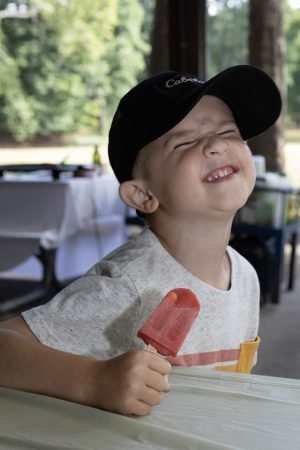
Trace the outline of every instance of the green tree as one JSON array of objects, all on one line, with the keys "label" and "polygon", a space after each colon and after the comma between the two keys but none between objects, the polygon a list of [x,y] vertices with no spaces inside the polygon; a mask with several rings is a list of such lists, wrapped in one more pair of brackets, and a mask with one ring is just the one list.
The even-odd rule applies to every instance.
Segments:
[{"label": "green tree", "polygon": [[207,60],[207,73],[208,77],[212,76],[218,72],[232,65],[239,64],[246,64],[248,60],[248,0],[207,0],[208,13],[207,28],[208,26],[207,37],[207,45],[208,51]]},{"label": "green tree", "polygon": [[284,23],[286,40],[286,66],[287,88],[287,105],[288,103],[287,118],[288,124],[295,126],[300,126],[300,10],[292,10],[286,1],[285,10],[285,19]]},{"label": "green tree", "polygon": [[37,131],[37,124],[35,120],[31,101],[24,94],[20,77],[20,70],[17,62],[13,54],[11,54],[7,45],[7,37],[0,27],[0,59],[1,63],[0,80],[0,132],[9,132],[9,130],[15,130],[15,137],[20,140],[26,136],[26,133],[33,134]]},{"label": "green tree", "polygon": [[138,0],[32,0],[33,5],[37,8],[38,15],[30,20],[8,19],[0,21],[0,50],[1,66],[6,68],[0,75],[0,132],[9,134],[20,140],[40,135],[78,131],[93,130],[101,131],[109,123],[111,114],[121,93],[136,81],[137,77],[145,70],[144,56],[148,50],[143,38],[144,11]]},{"label": "green tree", "polygon": [[150,50],[150,46],[145,40],[141,39],[142,35],[144,16],[144,10],[139,2],[128,0],[119,0],[119,4],[117,19],[114,34],[114,38],[111,42],[108,53],[108,62],[110,70],[110,81],[107,85],[107,116],[110,118],[116,108],[118,100],[129,88],[133,86],[136,82],[146,71],[145,56],[149,54]]}]

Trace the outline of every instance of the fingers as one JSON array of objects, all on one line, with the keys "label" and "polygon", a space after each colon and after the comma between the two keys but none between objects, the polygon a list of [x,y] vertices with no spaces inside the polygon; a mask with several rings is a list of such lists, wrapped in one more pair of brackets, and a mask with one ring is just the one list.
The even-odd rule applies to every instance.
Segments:
[{"label": "fingers", "polygon": [[[158,388],[160,391],[165,392],[169,392],[170,388],[170,386],[168,376],[170,374],[172,366],[171,365],[166,359],[159,355],[157,355],[157,358],[153,358],[150,362],[149,366],[153,371],[153,373],[157,372],[160,374],[164,375],[164,384],[162,385],[163,384],[156,385],[156,389]],[[155,377],[152,379],[155,380]]]},{"label": "fingers", "polygon": [[168,392],[170,389],[169,381],[167,375],[163,375],[155,371],[151,370],[147,375],[147,377],[145,380],[145,385],[150,388],[159,392]]},{"label": "fingers", "polygon": [[151,358],[149,358],[149,367],[153,370],[158,372],[164,375],[168,375],[171,371],[172,366],[171,365],[164,357],[156,353],[149,352],[147,352],[151,354]]},{"label": "fingers", "polygon": [[139,410],[141,410],[148,414],[151,412],[151,407],[155,406],[160,404],[162,400],[162,392],[169,392],[170,388],[168,376],[171,370],[171,364],[162,357],[158,355],[154,354],[154,358],[151,358],[149,366],[149,370],[146,377],[145,382],[145,387],[142,391],[139,399],[142,404],[139,404]]},{"label": "fingers", "polygon": [[168,375],[171,370],[171,366],[167,360],[161,356],[144,350],[133,350],[110,360],[98,362],[97,367],[96,377],[98,388],[96,392],[97,399],[96,404],[97,406],[107,410],[124,414],[146,415],[150,413],[153,406],[160,404],[163,393],[169,391]]},{"label": "fingers", "polygon": [[160,404],[163,396],[161,392],[154,389],[145,385],[135,385],[135,387],[130,393],[128,392],[124,395],[119,397],[120,403],[120,409],[119,411],[126,415],[130,414],[139,415],[146,415],[150,414],[152,407]]},{"label": "fingers", "polygon": [[133,414],[136,415],[148,415],[151,413],[152,407],[159,405],[162,401],[163,397],[161,393],[156,390],[152,389],[148,387],[145,387],[140,397],[137,402],[133,405],[132,406]]},{"label": "fingers", "polygon": [[152,408],[152,406],[142,401],[139,400],[134,403],[136,404],[131,405],[130,412],[126,413],[123,413],[128,415],[145,416],[151,414]]}]

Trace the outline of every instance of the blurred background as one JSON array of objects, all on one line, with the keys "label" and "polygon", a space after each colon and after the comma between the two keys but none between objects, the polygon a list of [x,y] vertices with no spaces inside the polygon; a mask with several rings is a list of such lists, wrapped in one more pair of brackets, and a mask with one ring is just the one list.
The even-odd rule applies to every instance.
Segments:
[{"label": "blurred background", "polygon": [[284,98],[285,108],[281,123],[268,135],[252,143],[253,152],[265,155],[268,170],[286,172],[295,184],[300,185],[299,158],[297,148],[300,137],[298,126],[300,121],[300,6],[297,0],[268,0],[264,2],[252,0],[203,0],[197,1],[135,0],[18,0],[14,2],[0,0],[0,57],[1,61],[0,82],[0,164],[40,162],[59,163],[92,163],[93,145],[99,144],[102,160],[107,163],[106,147],[109,124],[120,97],[139,80],[151,73],[169,68],[190,71],[206,78],[231,65],[249,63],[262,67],[276,80]]}]

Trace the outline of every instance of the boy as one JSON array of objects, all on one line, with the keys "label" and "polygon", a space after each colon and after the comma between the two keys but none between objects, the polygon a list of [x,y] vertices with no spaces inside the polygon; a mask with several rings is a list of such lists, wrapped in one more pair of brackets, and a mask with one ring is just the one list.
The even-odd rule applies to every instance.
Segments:
[{"label": "boy", "polygon": [[[194,76],[165,72],[142,82],[124,96],[114,117],[109,136],[109,154],[111,165],[120,182],[120,194],[123,200],[145,216],[148,226],[142,233],[98,263],[86,276],[74,282],[47,304],[26,312],[22,316],[2,324],[0,334],[0,385],[54,396],[124,414],[146,415],[161,401],[162,393],[169,391],[168,378],[172,364],[249,372],[256,358],[259,303],[259,290],[257,276],[248,262],[228,246],[232,222],[235,212],[244,205],[254,186],[255,174],[251,153],[245,140],[263,131],[272,125],[280,114],[281,104],[279,92],[271,79],[263,72],[252,66],[236,66],[226,70],[204,83]],[[168,291],[177,287],[185,287],[194,291],[201,302],[201,311],[176,358],[165,358],[145,350],[145,345],[137,336],[137,331]]]}]

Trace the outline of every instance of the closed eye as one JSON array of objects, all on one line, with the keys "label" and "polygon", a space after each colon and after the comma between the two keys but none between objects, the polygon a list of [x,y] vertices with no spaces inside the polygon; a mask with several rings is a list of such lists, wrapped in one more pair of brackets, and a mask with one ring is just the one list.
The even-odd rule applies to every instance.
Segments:
[{"label": "closed eye", "polygon": [[[220,136],[240,135],[239,130],[237,127],[234,127],[232,128],[221,130],[219,132],[215,133]],[[198,144],[201,139],[202,138],[196,138],[198,139],[194,139],[191,141],[187,141],[181,142],[175,145],[173,148],[176,149],[193,146],[193,145]]]},{"label": "closed eye", "polygon": [[175,145],[174,148],[175,149],[177,149],[184,146],[189,146],[197,142],[196,140],[192,140],[194,141],[189,141],[180,143]]},{"label": "closed eye", "polygon": [[220,132],[219,135],[226,135],[228,134],[239,133],[239,132],[237,128],[233,128],[231,129],[225,130]]}]

